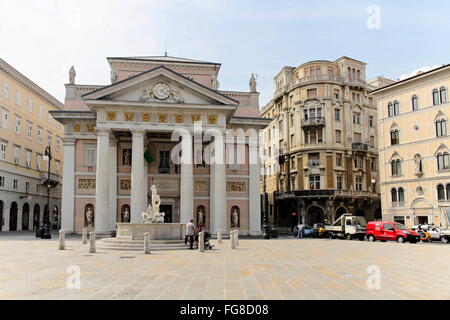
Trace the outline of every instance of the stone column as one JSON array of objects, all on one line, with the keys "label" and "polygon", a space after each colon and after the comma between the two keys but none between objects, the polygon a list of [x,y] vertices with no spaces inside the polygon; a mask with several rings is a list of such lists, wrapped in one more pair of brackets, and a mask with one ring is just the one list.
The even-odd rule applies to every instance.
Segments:
[{"label": "stone column", "polygon": [[147,182],[144,166],[144,137],[145,131],[132,131],[133,138],[132,139],[132,154],[131,193],[131,223],[140,223],[142,219],[141,218],[141,213],[147,210],[147,195],[145,192],[144,184]]},{"label": "stone column", "polygon": [[19,205],[18,207],[17,214],[17,226],[16,230],[18,231],[22,231],[22,208],[24,208]]},{"label": "stone column", "polygon": [[109,152],[109,201],[109,224],[108,226],[111,231],[116,229],[117,211],[117,143],[117,139],[110,139]]},{"label": "stone column", "polygon": [[194,196],[193,191],[193,155],[192,136],[184,135],[182,141],[181,172],[180,195],[180,223],[184,224],[190,221],[193,217],[193,200]]},{"label": "stone column", "polygon": [[2,228],[2,231],[9,231],[10,217],[10,209],[11,208],[7,207],[7,203],[4,202],[3,214],[4,224]]},{"label": "stone column", "polygon": [[248,190],[249,204],[249,231],[250,235],[254,236],[258,236],[262,235],[261,222],[261,212],[260,189],[260,181],[261,171],[260,160],[258,150],[257,140],[255,141],[249,141],[249,186]]},{"label": "stone column", "polygon": [[97,134],[97,152],[96,175],[96,194],[95,219],[95,227],[96,233],[106,232],[110,231],[109,217],[110,213],[109,208],[109,165],[110,161],[109,154],[109,140],[110,130],[100,130]]},{"label": "stone column", "polygon": [[[65,230],[70,233],[74,231],[74,218],[75,214],[74,210],[75,176],[75,139],[64,138],[63,141],[64,151],[63,160],[62,189],[61,212],[61,229]],[[33,209],[33,216],[34,214],[34,207]],[[42,217],[42,214],[39,215]]]},{"label": "stone column", "polygon": [[215,137],[214,146],[214,159],[210,166],[212,189],[213,193],[209,197],[214,200],[211,205],[210,212],[212,217],[211,222],[211,232],[216,233],[218,229],[219,229],[226,233],[228,229],[227,226],[227,206],[226,183],[226,167],[224,153],[224,140],[220,137]]}]

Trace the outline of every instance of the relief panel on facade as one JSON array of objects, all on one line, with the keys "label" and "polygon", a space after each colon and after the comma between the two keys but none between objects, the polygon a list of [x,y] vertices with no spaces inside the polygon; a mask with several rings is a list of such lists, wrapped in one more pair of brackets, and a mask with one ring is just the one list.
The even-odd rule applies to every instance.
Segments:
[{"label": "relief panel on facade", "polygon": [[246,182],[227,182],[227,192],[245,192],[247,188],[246,187]]},{"label": "relief panel on facade", "polygon": [[78,189],[86,190],[91,189],[95,189],[96,187],[96,180],[94,179],[79,179],[78,182]]},{"label": "relief panel on facade", "polygon": [[131,179],[124,179],[120,180],[120,189],[123,190],[131,190]]},{"label": "relief panel on facade", "polygon": [[195,184],[195,189],[193,190],[201,192],[204,191],[208,191],[208,183],[205,181],[196,181]]}]

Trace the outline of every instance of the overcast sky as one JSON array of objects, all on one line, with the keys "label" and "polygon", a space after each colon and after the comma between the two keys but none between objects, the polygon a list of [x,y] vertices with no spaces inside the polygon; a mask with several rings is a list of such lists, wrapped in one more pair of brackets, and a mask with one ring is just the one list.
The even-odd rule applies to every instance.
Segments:
[{"label": "overcast sky", "polygon": [[[310,60],[334,60],[344,55],[366,62],[368,78],[381,75],[395,80],[421,67],[430,67],[450,63],[450,0],[420,0],[371,1],[361,0],[297,0],[293,1],[231,0],[65,0],[0,0],[0,57],[59,99],[64,100],[64,83],[68,83],[68,70],[72,64],[76,67],[78,84],[109,84],[109,67],[105,57],[119,56],[163,55],[166,41],[169,55],[223,63],[219,79],[222,90],[248,90],[248,80],[252,72],[258,74],[258,88],[261,93],[261,106],[265,105],[273,95],[273,77],[284,65],[295,66]],[[366,11],[372,5],[377,5],[381,11],[381,28],[368,28],[367,21],[374,16]]]}]

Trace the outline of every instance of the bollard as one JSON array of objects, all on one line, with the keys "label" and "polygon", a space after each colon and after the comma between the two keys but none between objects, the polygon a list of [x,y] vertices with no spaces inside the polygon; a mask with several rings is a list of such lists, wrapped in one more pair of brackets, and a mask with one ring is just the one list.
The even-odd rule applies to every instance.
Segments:
[{"label": "bollard", "polygon": [[87,229],[83,229],[82,232],[82,244],[87,244]]},{"label": "bollard", "polygon": [[236,246],[239,247],[239,232],[237,229],[235,232],[235,236]]},{"label": "bollard", "polygon": [[91,232],[90,235],[90,244],[89,242],[90,246],[89,251],[91,253],[96,253],[95,238],[95,232]]},{"label": "bollard", "polygon": [[220,229],[218,229],[217,232],[217,240],[219,244],[222,244],[222,233]]},{"label": "bollard", "polygon": [[205,234],[203,231],[199,233],[198,247],[198,251],[200,252],[204,252],[205,250],[205,243],[204,238]]},{"label": "bollard", "polygon": [[231,249],[236,249],[235,233],[235,231],[231,231],[230,234]]},{"label": "bollard", "polygon": [[61,230],[59,232],[59,250],[65,250],[65,231]]},{"label": "bollard", "polygon": [[149,254],[151,253],[150,248],[150,233],[145,233],[144,236],[144,254]]}]

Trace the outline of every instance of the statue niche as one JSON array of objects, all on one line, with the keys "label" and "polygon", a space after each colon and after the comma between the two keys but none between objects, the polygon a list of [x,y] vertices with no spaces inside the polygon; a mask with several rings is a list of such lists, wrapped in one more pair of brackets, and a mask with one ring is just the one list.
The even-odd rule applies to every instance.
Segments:
[{"label": "statue niche", "polygon": [[95,227],[95,223],[94,206],[91,204],[89,204],[85,206],[84,215],[84,227],[90,228],[94,228]]},{"label": "statue niche", "polygon": [[240,211],[239,207],[235,206],[233,206],[231,210],[231,228],[240,228]]},{"label": "statue niche", "polygon": [[200,225],[205,226],[206,224],[206,211],[204,206],[198,206],[197,209],[197,225]]},{"label": "statue niche", "polygon": [[128,205],[123,205],[121,211],[121,222],[124,223],[130,223],[130,206]]}]

